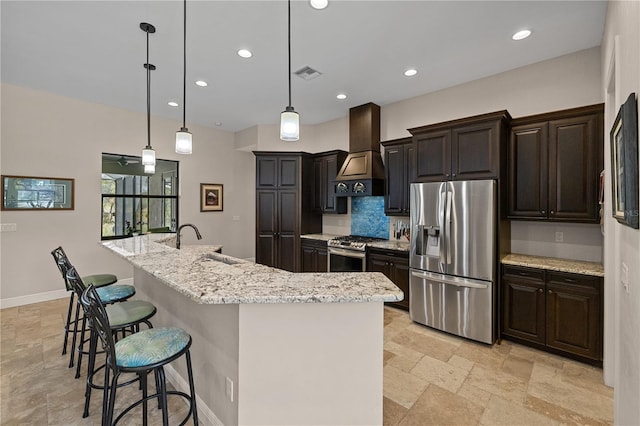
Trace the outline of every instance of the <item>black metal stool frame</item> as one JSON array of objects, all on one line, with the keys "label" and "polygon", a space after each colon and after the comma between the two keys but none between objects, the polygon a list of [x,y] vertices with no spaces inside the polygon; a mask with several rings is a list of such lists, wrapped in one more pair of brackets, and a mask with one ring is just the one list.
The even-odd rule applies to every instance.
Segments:
[{"label": "black metal stool frame", "polygon": [[[132,409],[142,404],[143,408],[143,425],[147,426],[147,400],[158,398],[163,417],[163,426],[168,426],[168,416],[167,395],[178,395],[189,401],[189,411],[179,425],[184,425],[192,416],[194,424],[198,425],[196,399],[190,351],[192,340],[191,336],[185,347],[174,355],[157,363],[138,367],[121,367],[117,365],[114,340],[105,310],[93,286],[89,286],[84,292],[81,298],[81,303],[86,306],[91,316],[94,328],[101,340],[106,354],[105,374],[104,382],[109,390],[109,404],[107,410],[103,411],[102,424],[111,426],[116,424]],[[113,420],[115,406],[116,390],[118,386],[118,379],[121,373],[136,373],[140,379],[142,391],[142,398],[129,406]],[[167,391],[163,366],[181,357],[182,355],[186,355],[186,360],[190,391],[190,395],[180,391]],[[148,396],[147,387],[147,374],[152,371],[156,374],[157,392]]]}]

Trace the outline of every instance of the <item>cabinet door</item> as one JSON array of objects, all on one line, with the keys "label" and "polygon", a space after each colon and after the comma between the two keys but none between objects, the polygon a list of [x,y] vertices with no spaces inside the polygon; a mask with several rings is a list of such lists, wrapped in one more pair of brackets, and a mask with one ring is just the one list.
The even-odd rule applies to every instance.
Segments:
[{"label": "cabinet door", "polygon": [[509,209],[508,216],[512,218],[546,218],[548,209],[547,204],[547,181],[548,175],[547,164],[547,142],[548,126],[546,122],[512,127],[509,143],[508,162]]},{"label": "cabinet door", "polygon": [[268,156],[260,157],[259,155],[256,159],[256,184],[257,188],[272,189],[276,189],[278,185],[278,157]]},{"label": "cabinet door", "polygon": [[500,121],[491,121],[452,129],[451,138],[451,178],[456,180],[477,179],[483,178],[490,179],[499,177],[499,159]]},{"label": "cabinet door", "polygon": [[390,215],[399,215],[403,214],[406,208],[405,201],[405,185],[406,187],[404,148],[401,144],[397,146],[389,147],[385,149],[385,214]]},{"label": "cabinet door", "polygon": [[293,272],[298,272],[300,250],[299,245],[299,203],[298,192],[295,190],[291,191],[281,190],[276,192],[278,192],[277,221],[278,225],[276,233],[277,237],[277,250],[278,268]]},{"label": "cabinet door", "polygon": [[276,234],[277,230],[277,206],[278,202],[277,197],[278,191],[272,190],[257,190],[256,217],[256,232],[257,236],[256,243],[256,262],[268,266],[277,267],[277,249],[276,244],[277,238]]},{"label": "cabinet door", "polygon": [[313,211],[318,213],[322,213],[323,209],[325,195],[324,191],[326,190],[325,183],[323,175],[323,164],[324,162],[322,157],[314,159],[313,168],[314,183],[313,188],[314,188],[313,199]]},{"label": "cabinet door", "polygon": [[278,157],[278,188],[283,189],[293,189],[298,187],[300,162],[299,157]]},{"label": "cabinet door", "polygon": [[544,281],[523,279],[507,276],[503,276],[503,334],[542,344],[545,344],[545,306]]},{"label": "cabinet door", "polygon": [[449,180],[451,172],[451,144],[450,146],[451,132],[448,130],[438,130],[440,131],[427,132],[414,136],[413,140],[413,144],[415,152],[416,178],[416,182],[425,182]]},{"label": "cabinet door", "polygon": [[404,169],[405,173],[404,194],[403,200],[404,204],[404,213],[408,216],[410,212],[410,184],[415,181],[416,177],[415,166],[415,151],[414,147],[412,143],[404,144]]},{"label": "cabinet door", "polygon": [[308,245],[301,242],[301,253],[302,251],[301,260],[301,272],[316,272],[317,266],[317,255],[316,248],[312,245]]},{"label": "cabinet door", "polygon": [[602,150],[602,131],[598,132],[597,114],[586,116],[550,121],[549,126],[549,219],[594,222],[598,222],[598,196],[599,174],[602,167],[599,158],[598,150]]},{"label": "cabinet door", "polygon": [[399,302],[395,302],[392,304],[405,310],[409,310],[409,270],[409,263],[408,256],[406,259],[395,257],[391,260],[392,280],[395,285],[401,289],[404,293],[404,299]]},{"label": "cabinet door", "polygon": [[380,254],[369,253],[368,257],[367,266],[367,272],[380,272],[384,274],[387,278],[392,279],[391,271],[389,265],[388,257]]},{"label": "cabinet door", "polygon": [[323,160],[323,176],[322,176],[324,188],[323,193],[323,213],[330,213],[345,214],[347,211],[347,197],[336,197],[335,186],[335,179],[341,166],[338,155],[325,156]]},{"label": "cabinet door", "polygon": [[[600,292],[595,283],[599,279],[595,277],[572,277],[568,274],[554,274],[547,283],[547,293],[546,297],[547,309],[547,345],[551,347],[598,360],[602,359],[601,330],[602,326]],[[579,285],[590,279],[592,280],[591,285]]]},{"label": "cabinet door", "polygon": [[317,261],[316,266],[316,272],[328,272],[328,251],[326,246],[322,247],[317,247],[316,250]]}]

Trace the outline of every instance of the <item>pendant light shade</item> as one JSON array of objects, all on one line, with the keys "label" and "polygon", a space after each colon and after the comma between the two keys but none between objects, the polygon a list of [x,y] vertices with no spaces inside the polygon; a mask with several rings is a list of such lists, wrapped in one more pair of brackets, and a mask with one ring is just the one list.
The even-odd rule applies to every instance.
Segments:
[{"label": "pendant light shade", "polygon": [[155,165],[144,165],[144,173],[147,174],[154,174],[155,172]]},{"label": "pendant light shade", "polygon": [[176,134],[175,152],[179,154],[192,154],[192,135],[188,130],[185,123],[186,121],[186,0],[183,0],[183,31],[184,29],[183,38],[183,123],[181,129]]},{"label": "pendant light shade", "polygon": [[145,167],[145,173],[147,166],[153,166],[155,171],[156,158],[155,153],[151,145],[150,128],[150,116],[151,118],[150,109],[151,104],[150,95],[150,89],[151,85],[150,81],[151,75],[151,71],[157,69],[154,65],[149,63],[149,34],[155,33],[156,29],[152,24],[142,22],[140,25],[141,30],[146,33],[146,63],[143,65],[147,72],[147,145],[142,151],[142,163]]},{"label": "pendant light shade", "polygon": [[288,87],[289,103],[285,110],[281,113],[280,134],[280,139],[284,141],[295,141],[299,140],[299,115],[291,104],[291,9],[291,1],[288,0]]},{"label": "pendant light shade", "polygon": [[281,114],[280,139],[284,141],[295,141],[299,140],[299,114],[289,105]]}]

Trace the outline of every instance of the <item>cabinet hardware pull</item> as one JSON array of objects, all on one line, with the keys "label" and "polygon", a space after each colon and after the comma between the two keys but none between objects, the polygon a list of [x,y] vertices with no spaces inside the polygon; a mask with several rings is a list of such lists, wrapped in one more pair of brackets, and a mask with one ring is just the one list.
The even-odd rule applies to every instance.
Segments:
[{"label": "cabinet hardware pull", "polygon": [[546,214],[545,210],[542,210],[541,212],[542,214]]},{"label": "cabinet hardware pull", "polygon": [[551,294],[553,293],[552,290],[548,290],[548,293]]},{"label": "cabinet hardware pull", "polygon": [[565,278],[564,281],[566,282],[573,283],[577,282],[577,280],[569,278]]},{"label": "cabinet hardware pull", "polygon": [[542,293],[543,291],[540,287],[538,290],[539,293]]},{"label": "cabinet hardware pull", "polygon": [[551,209],[550,214],[554,214],[556,213],[552,210]]},{"label": "cabinet hardware pull", "polygon": [[519,272],[519,275],[523,276],[527,276],[530,274],[526,272]]}]

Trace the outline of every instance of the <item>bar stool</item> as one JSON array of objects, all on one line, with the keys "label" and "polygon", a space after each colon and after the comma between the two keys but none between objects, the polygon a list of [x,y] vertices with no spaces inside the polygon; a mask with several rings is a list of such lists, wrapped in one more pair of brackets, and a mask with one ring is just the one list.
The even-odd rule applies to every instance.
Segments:
[{"label": "bar stool", "polygon": [[[69,304],[66,322],[64,328],[65,332],[64,337],[62,355],[66,355],[67,351],[68,337],[70,332],[75,334],[78,330],[76,330],[78,321],[77,319],[72,321],[73,310],[74,304],[76,307],[76,312],[79,305],[74,303],[75,294],[66,279],[66,275],[61,268],[59,261],[62,259],[69,259],[61,246],[59,246],[51,252],[55,262],[62,275],[65,285],[67,291],[70,292]],[[97,288],[112,284],[117,282],[117,276],[112,274],[96,274],[83,277],[83,282],[87,285],[93,285]],[[74,353],[72,350],[70,358],[69,368],[73,367],[74,361]],[[75,342],[73,342],[72,347],[75,347]]]},{"label": "bar stool", "polygon": [[[117,341],[119,332],[125,338],[127,331],[131,334],[140,331],[140,324],[145,323],[149,329],[153,327],[149,319],[155,315],[157,309],[151,302],[136,300],[134,301],[126,301],[106,306],[105,309],[113,336]],[[85,393],[85,404],[83,414],[83,419],[89,415],[89,408],[92,389],[105,389],[105,387],[93,383],[93,378],[98,371],[105,367],[103,365],[95,369],[96,354],[98,353],[97,347],[98,337],[93,326],[91,321],[89,321],[90,338],[89,339],[89,359],[87,371],[87,383]],[[87,288],[74,267],[70,267],[67,273],[67,280],[78,296],[79,301],[83,293]],[[103,395],[103,411],[107,404],[107,392],[105,391]],[[82,305],[86,317],[91,319],[91,315],[86,309],[84,305]]]},{"label": "bar stool", "polygon": [[[81,291],[78,296],[73,329],[72,344],[73,351],[72,352],[69,367],[72,368],[78,333],[80,333],[80,341],[77,346],[78,358],[76,368],[75,378],[79,378],[80,374],[82,358],[82,354],[89,354],[84,350],[83,346],[86,341],[85,337],[86,323],[87,319],[84,314],[80,319],[80,310],[81,310],[79,298]],[[130,285],[124,285],[113,284],[101,287],[96,290],[100,296],[103,304],[111,304],[127,300],[135,294],[135,287]],[[73,290],[73,288],[67,279],[68,272],[73,266],[69,261],[68,257],[64,256],[59,258],[57,264],[65,279],[65,283]]]},{"label": "bar stool", "polygon": [[[81,302],[90,313],[93,326],[101,340],[106,353],[105,386],[109,388],[109,401],[107,409],[103,411],[102,425],[115,425],[132,409],[142,404],[143,425],[147,423],[147,400],[158,398],[162,411],[163,425],[168,426],[167,394],[178,395],[189,401],[189,411],[180,424],[184,424],[191,416],[195,425],[198,425],[196,401],[191,361],[189,349],[192,342],[191,335],[179,328],[154,328],[134,333],[115,343],[107,314],[98,294],[93,286],[89,286],[81,297]],[[118,379],[122,373],[135,373],[139,376],[142,393],[142,398],[128,406],[113,420]],[[167,391],[164,366],[181,357],[185,354],[190,391],[190,395],[179,391]],[[147,387],[147,374],[153,371],[156,378],[156,393],[148,396]]]}]

